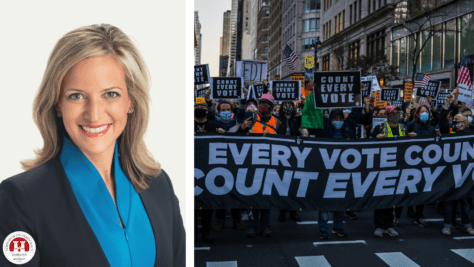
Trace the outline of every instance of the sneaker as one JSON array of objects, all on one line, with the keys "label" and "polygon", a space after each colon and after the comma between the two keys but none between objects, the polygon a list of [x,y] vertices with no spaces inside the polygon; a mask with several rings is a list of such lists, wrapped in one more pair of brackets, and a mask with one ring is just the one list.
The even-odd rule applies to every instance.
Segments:
[{"label": "sneaker", "polygon": [[296,221],[298,222],[302,220],[296,212],[290,212],[290,220]]},{"label": "sneaker", "polygon": [[233,226],[233,228],[239,230],[243,230],[244,228],[244,226],[242,222],[240,221],[234,221]]},{"label": "sneaker", "polygon": [[272,235],[272,233],[270,229],[266,229],[262,231],[262,236],[265,237],[271,237]]},{"label": "sneaker", "polygon": [[329,239],[329,237],[328,232],[321,232],[320,230],[319,235],[320,239]]},{"label": "sneaker", "polygon": [[255,238],[256,236],[256,232],[252,230],[249,230],[247,233],[247,237],[250,238]]},{"label": "sneaker", "polygon": [[444,227],[441,232],[442,232],[442,234],[450,236],[448,235],[451,235],[451,229],[446,227]]},{"label": "sneaker", "polygon": [[352,211],[346,211],[346,215],[345,213],[346,217],[347,217],[352,220],[357,220],[358,218],[356,214]]},{"label": "sneaker", "polygon": [[467,227],[469,228],[465,228],[465,232],[472,236],[474,236],[474,231],[473,227]]},{"label": "sneaker", "polygon": [[347,232],[342,229],[333,229],[332,232],[333,234],[337,234],[340,237],[346,237],[348,236]]},{"label": "sneaker", "polygon": [[425,227],[428,225],[426,224],[424,219],[423,218],[419,218],[415,220],[415,224],[419,225],[419,226],[424,228]]},{"label": "sneaker", "polygon": [[213,228],[214,231],[220,231],[222,230],[224,226],[224,222],[220,221],[219,220]]},{"label": "sneaker", "polygon": [[383,236],[383,232],[382,228],[376,228],[374,234],[374,236],[381,237]]},{"label": "sneaker", "polygon": [[383,233],[387,234],[393,237],[396,236],[398,236],[398,232],[396,232],[393,228],[390,228],[383,230]]},{"label": "sneaker", "polygon": [[215,241],[213,237],[212,239],[210,232],[203,232],[202,235],[203,241],[207,243],[213,243]]}]

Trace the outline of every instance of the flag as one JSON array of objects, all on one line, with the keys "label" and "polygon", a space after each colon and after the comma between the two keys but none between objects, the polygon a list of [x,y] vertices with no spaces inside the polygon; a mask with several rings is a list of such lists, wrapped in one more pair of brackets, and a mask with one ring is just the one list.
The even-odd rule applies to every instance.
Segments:
[{"label": "flag", "polygon": [[417,73],[415,79],[414,87],[417,88],[424,88],[425,86],[431,78],[427,75],[422,73]]},{"label": "flag", "polygon": [[465,55],[466,50],[464,50],[462,58],[460,63],[460,67],[457,81],[458,85],[463,85],[468,88],[466,89],[471,89],[472,84],[469,71],[467,67],[467,63]]},{"label": "flag", "polygon": [[291,70],[295,70],[294,62],[298,59],[297,55],[294,53],[288,45],[287,44],[285,48],[283,51],[283,58],[285,59],[288,66]]}]

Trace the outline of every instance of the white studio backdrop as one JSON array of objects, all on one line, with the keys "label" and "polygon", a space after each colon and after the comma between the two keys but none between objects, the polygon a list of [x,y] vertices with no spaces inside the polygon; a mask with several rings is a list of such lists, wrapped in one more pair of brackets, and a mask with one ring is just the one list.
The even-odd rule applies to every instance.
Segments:
[{"label": "white studio backdrop", "polygon": [[[132,39],[144,58],[151,75],[151,110],[149,126],[145,139],[148,148],[170,177],[180,204],[181,213],[186,223],[185,196],[185,154],[186,148],[185,131],[185,75],[186,49],[185,0],[173,1],[76,1],[72,2],[62,1],[0,1],[0,117],[4,126],[0,133],[0,148],[1,152],[0,181],[22,172],[19,161],[34,157],[34,149],[42,147],[42,138],[32,119],[32,105],[35,94],[40,85],[49,55],[58,39],[68,32],[82,26],[104,23],[116,26],[126,33]],[[188,220],[192,219],[192,215],[188,215]]]}]

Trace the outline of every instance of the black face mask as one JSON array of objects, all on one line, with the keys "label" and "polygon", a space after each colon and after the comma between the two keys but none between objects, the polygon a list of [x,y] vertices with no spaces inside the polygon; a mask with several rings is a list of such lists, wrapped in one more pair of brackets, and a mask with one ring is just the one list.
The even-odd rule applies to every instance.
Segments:
[{"label": "black face mask", "polygon": [[234,114],[237,114],[239,108],[237,107],[238,108],[233,108],[232,111]]},{"label": "black face mask", "polygon": [[205,117],[206,115],[206,110],[204,109],[196,109],[195,108],[194,113],[195,118],[196,118],[200,119]]},{"label": "black face mask", "polygon": [[453,121],[452,128],[454,131],[460,130],[458,129],[462,127],[462,126],[460,122]]}]

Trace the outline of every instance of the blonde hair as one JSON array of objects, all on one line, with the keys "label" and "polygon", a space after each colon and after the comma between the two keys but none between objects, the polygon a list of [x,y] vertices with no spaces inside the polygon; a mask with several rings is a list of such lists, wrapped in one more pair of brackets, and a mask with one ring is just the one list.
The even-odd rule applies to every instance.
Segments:
[{"label": "blonde hair", "polygon": [[33,118],[42,136],[44,144],[43,148],[35,150],[36,158],[21,162],[23,169],[27,170],[42,164],[58,156],[61,150],[63,135],[67,135],[62,119],[57,114],[57,107],[61,97],[62,87],[67,73],[72,66],[84,59],[92,57],[110,55],[120,62],[124,69],[126,77],[126,82],[129,96],[134,104],[134,112],[129,115],[125,129],[118,139],[119,147],[120,162],[123,170],[137,191],[141,189],[146,189],[148,180],[158,175],[161,170],[160,164],[155,161],[146,147],[143,138],[148,125],[149,115],[149,93],[150,83],[148,70],[140,54],[128,36],[118,28],[111,25],[103,24],[83,27],[73,30],[59,39],[50,55],[44,75],[33,105]]}]

